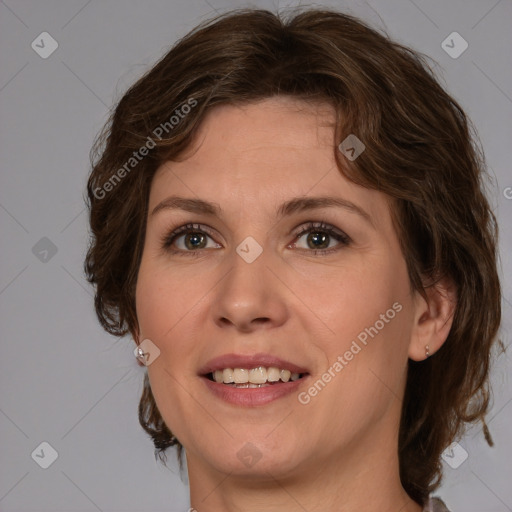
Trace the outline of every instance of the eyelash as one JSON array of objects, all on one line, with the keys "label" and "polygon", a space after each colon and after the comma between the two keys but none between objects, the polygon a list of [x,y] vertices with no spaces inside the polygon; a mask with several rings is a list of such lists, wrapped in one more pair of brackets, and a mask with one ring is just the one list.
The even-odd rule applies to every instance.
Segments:
[{"label": "eyelash", "polygon": [[[170,249],[173,243],[181,235],[200,232],[205,234],[213,238],[209,231],[204,229],[200,224],[186,224],[176,229],[162,238],[162,248],[167,252],[185,254],[192,256],[199,256],[200,250],[190,250],[186,251],[181,249]],[[349,236],[342,232],[337,230],[332,226],[323,222],[308,222],[299,232],[294,235],[294,244],[299,240],[301,236],[307,233],[316,231],[325,233],[339,242],[341,246],[348,246],[352,241]],[[341,249],[338,245],[334,248],[326,249],[300,249],[315,255],[327,255]]]}]

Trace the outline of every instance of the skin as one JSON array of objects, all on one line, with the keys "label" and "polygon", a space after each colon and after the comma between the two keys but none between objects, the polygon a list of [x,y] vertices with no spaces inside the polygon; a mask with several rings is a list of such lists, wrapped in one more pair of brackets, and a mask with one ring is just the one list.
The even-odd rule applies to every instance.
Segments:
[{"label": "skin", "polygon": [[[342,176],[334,163],[334,111],[328,104],[309,104],[289,97],[275,97],[240,107],[220,106],[211,111],[203,121],[195,142],[177,162],[167,162],[158,169],[151,186],[145,245],[137,282],[136,301],[139,330],[137,341],[149,339],[161,350],[158,358],[148,368],[152,390],[163,419],[186,449],[192,507],[200,512],[235,511],[385,511],[418,512],[422,508],[408,497],[400,482],[397,450],[399,421],[408,359],[424,360],[426,344],[432,356],[448,337],[453,311],[453,295],[444,281],[428,292],[428,302],[410,288],[406,266],[391,219],[389,199],[382,193],[355,185]],[[197,370],[212,358],[229,353],[268,353],[307,368],[310,374],[298,390],[305,391],[346,352],[364,329],[374,325],[397,302],[403,307],[307,405],[293,393],[261,407],[244,407],[227,404],[208,391]],[[346,208],[329,207],[276,217],[277,208],[292,197],[335,196],[350,201],[368,214],[370,221]],[[160,202],[173,195],[216,202],[222,209],[221,217],[169,209],[151,213]],[[295,234],[310,221],[326,223],[351,237],[348,246],[329,236],[324,247],[336,250],[324,255],[314,253],[316,228],[298,238]],[[174,253],[162,248],[162,238],[187,222],[210,228],[200,249],[185,245],[187,235],[179,236],[173,243]],[[264,250],[256,260],[249,264],[235,252],[238,245],[250,235]],[[250,441],[260,458],[250,467],[245,466],[236,454]]]}]

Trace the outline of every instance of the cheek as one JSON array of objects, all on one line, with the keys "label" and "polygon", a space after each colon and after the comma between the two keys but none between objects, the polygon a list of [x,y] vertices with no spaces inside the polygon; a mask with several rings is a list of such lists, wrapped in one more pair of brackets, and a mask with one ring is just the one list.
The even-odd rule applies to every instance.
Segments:
[{"label": "cheek", "polygon": [[319,267],[303,281],[302,295],[308,291],[307,302],[309,308],[323,323],[312,317],[316,325],[324,326],[329,330],[323,335],[312,337],[310,342],[318,347],[324,355],[324,362],[316,378],[322,380],[322,372],[330,371],[336,377],[326,376],[329,382],[321,393],[325,393],[323,403],[339,403],[344,405],[340,410],[333,410],[329,413],[340,420],[346,421],[346,411],[352,411],[362,422],[367,415],[378,414],[394,396],[390,389],[399,395],[407,364],[407,353],[410,340],[413,312],[409,290],[409,281],[405,263],[402,258],[391,253],[370,255],[366,258],[355,259],[343,267]]},{"label": "cheek", "polygon": [[379,331],[384,331],[381,316],[385,314],[385,326],[387,331],[390,324],[395,322],[396,312],[392,307],[395,302],[403,304],[408,295],[408,278],[404,262],[394,262],[392,254],[381,253],[367,254],[362,257],[358,253],[348,258],[341,264],[325,264],[316,266],[310,265],[302,268],[296,265],[294,270],[301,278],[295,277],[293,287],[295,293],[301,297],[315,318],[320,320],[330,333],[327,338],[331,340],[334,346],[339,348],[340,342],[353,339],[377,322]]},{"label": "cheek", "polygon": [[206,293],[215,286],[215,274],[197,271],[185,273],[176,269],[170,269],[165,266],[149,266],[142,263],[136,290],[136,308],[140,331],[140,341],[150,339],[160,350],[160,364],[147,369],[155,375],[159,366],[164,366],[167,371],[174,375],[183,375],[195,370],[199,353],[198,344],[193,341],[204,339],[205,315],[205,302],[211,297]]},{"label": "cheek", "polygon": [[183,288],[175,273],[167,272],[146,266],[143,261],[140,268],[136,291],[136,308],[140,331],[140,341],[148,339],[157,345],[160,351],[159,359],[147,367],[150,384],[155,401],[165,423],[180,440],[186,439],[186,427],[183,422],[183,418],[188,418],[197,414],[189,395],[183,392],[183,375],[190,371],[191,355],[193,346],[184,334],[187,330],[188,321],[194,323],[194,305],[200,297],[198,289],[194,295],[190,288]]},{"label": "cheek", "polygon": [[202,289],[197,287],[194,279],[183,279],[179,272],[156,268],[151,268],[143,261],[139,273],[136,291],[136,310],[140,328],[141,336],[162,341],[171,335],[176,326],[186,317],[193,312],[194,305],[201,297]]},{"label": "cheek", "polygon": [[158,279],[146,273],[141,269],[138,279],[136,291],[136,307],[137,315],[140,331],[141,340],[147,338],[155,341],[161,337],[165,331],[165,318],[164,311],[172,310],[171,297],[165,293],[165,291]]}]

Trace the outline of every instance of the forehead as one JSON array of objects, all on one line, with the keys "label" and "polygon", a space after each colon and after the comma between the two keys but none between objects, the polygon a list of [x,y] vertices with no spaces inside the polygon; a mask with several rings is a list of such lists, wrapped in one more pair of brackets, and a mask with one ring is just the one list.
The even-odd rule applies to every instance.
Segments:
[{"label": "forehead", "polygon": [[261,155],[265,152],[276,157],[280,150],[282,158],[290,158],[292,151],[301,152],[314,150],[321,146],[325,148],[333,144],[335,113],[334,108],[327,104],[309,103],[287,96],[270,98],[248,104],[236,105],[221,105],[208,112],[202,121],[195,139],[188,149],[180,156],[179,160],[189,160],[193,162],[206,158],[212,153],[218,158],[224,157],[231,159],[236,158],[251,157],[251,152]]},{"label": "forehead", "polygon": [[150,199],[150,209],[171,194],[192,197],[198,197],[221,203],[226,202],[252,209],[263,210],[265,202],[272,203],[273,208],[291,197],[311,195],[338,195],[354,201],[366,203],[366,208],[377,217],[385,212],[381,211],[382,198],[377,199],[378,192],[363,188],[349,181],[341,174],[334,156],[335,141],[334,136],[336,113],[333,107],[325,103],[308,103],[291,97],[274,97],[249,104],[239,105],[223,105],[212,109],[203,120],[194,141],[176,161],[167,162],[159,168],[154,178]]},{"label": "forehead", "polygon": [[[192,178],[199,175],[206,177],[215,174],[216,180],[225,178],[234,181],[241,179],[249,180],[253,177],[262,186],[293,175],[297,176],[302,169],[309,167],[311,176],[315,169],[322,169],[335,163],[332,154],[335,112],[331,106],[324,104],[314,104],[287,97],[273,97],[249,104],[237,105],[223,105],[213,108],[204,118],[192,143],[175,161],[163,165],[158,171],[172,169],[174,176]],[[267,173],[272,173],[268,180],[260,180]],[[275,173],[276,167],[280,173]]]}]

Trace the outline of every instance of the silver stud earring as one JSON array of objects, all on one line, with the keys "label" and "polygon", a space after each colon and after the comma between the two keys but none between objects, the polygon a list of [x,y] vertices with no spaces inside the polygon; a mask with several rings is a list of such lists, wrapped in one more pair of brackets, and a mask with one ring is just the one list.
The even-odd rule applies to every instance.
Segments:
[{"label": "silver stud earring", "polygon": [[145,354],[143,349],[139,346],[135,348],[135,356],[139,361],[145,365],[146,360],[145,359]]}]

